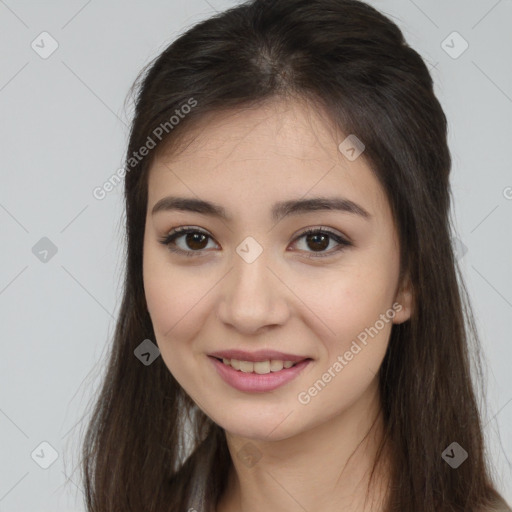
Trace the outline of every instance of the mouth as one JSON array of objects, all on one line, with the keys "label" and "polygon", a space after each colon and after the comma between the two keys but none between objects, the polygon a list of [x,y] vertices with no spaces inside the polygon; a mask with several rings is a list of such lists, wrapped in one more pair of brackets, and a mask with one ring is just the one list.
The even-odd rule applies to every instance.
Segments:
[{"label": "mouth", "polygon": [[286,369],[292,368],[304,361],[309,361],[313,359],[309,358],[306,358],[296,361],[280,359],[270,359],[258,361],[251,361],[232,358],[227,358],[211,356],[212,357],[224,365],[229,367],[239,372],[263,375],[271,373],[276,373]]},{"label": "mouth", "polygon": [[304,358],[298,361],[280,360],[249,361],[217,357],[210,355],[208,357],[212,362],[218,375],[229,385],[239,391],[252,393],[259,392],[259,393],[272,391],[296,378],[314,360],[311,358]]}]

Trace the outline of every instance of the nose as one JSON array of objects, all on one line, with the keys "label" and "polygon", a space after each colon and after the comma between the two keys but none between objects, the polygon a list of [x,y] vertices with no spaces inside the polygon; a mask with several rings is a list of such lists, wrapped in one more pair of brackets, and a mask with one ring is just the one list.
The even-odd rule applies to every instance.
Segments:
[{"label": "nose", "polygon": [[221,284],[221,297],[217,304],[217,315],[222,322],[243,334],[250,335],[269,328],[283,325],[287,320],[290,313],[289,309],[291,292],[266,257],[264,251],[252,264],[245,261],[237,255],[234,259],[233,267],[223,280]]}]

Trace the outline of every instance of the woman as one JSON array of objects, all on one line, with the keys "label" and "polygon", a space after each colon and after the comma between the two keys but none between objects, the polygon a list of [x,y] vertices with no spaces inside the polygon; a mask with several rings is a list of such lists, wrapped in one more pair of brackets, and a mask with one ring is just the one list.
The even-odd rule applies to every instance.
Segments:
[{"label": "woman", "polygon": [[476,335],[451,245],[449,172],[451,163],[446,136],[446,120],[422,58],[406,44],[397,26],[369,5],[355,0],[253,0],[196,25],[168,46],[136,83],[139,87],[126,161],[127,263],[124,294],[107,373],[84,443],[84,473],[88,511],[337,511],[471,511],[510,510],[495,489],[484,453],[482,426],[470,374],[468,344]]}]

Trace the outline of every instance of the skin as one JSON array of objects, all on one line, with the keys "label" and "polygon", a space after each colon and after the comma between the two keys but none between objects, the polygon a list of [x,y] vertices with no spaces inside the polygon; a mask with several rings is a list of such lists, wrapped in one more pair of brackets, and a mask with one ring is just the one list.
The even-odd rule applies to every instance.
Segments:
[{"label": "skin", "polygon": [[[363,508],[369,472],[382,431],[377,375],[386,351],[393,323],[405,322],[411,315],[411,292],[406,283],[399,283],[399,243],[387,198],[363,155],[350,162],[337,147],[346,137],[319,108],[308,106],[304,101],[279,99],[251,109],[208,116],[189,131],[189,143],[177,152],[162,153],[154,162],[149,173],[143,271],[146,300],[163,360],[178,382],[206,414],[225,430],[232,461],[228,487],[217,507],[217,512],[296,511],[381,510],[387,471],[378,473],[371,501]],[[253,393],[237,391],[220,378],[207,354],[232,347],[246,350],[273,349],[314,359],[294,380],[271,392]],[[270,219],[270,207],[277,201],[317,197],[347,197],[371,213],[368,219],[346,212],[322,210],[286,217],[276,223]],[[298,394],[308,390],[351,345],[359,333],[372,326],[389,309],[396,314],[379,330],[327,385],[306,404],[298,401]],[[229,222],[199,213],[173,210],[150,214],[154,205],[168,194],[199,198],[221,204],[234,219]],[[158,241],[178,226],[192,226],[210,235],[202,245],[187,245],[185,235],[175,241],[179,249],[202,252],[202,256],[189,257],[173,253]],[[340,252],[333,251],[339,245],[330,237],[328,246],[319,250],[319,243],[300,236],[306,227],[328,228],[353,243]],[[264,250],[254,262],[248,264],[235,250],[248,235],[254,238]],[[261,456],[255,464],[245,464],[238,454],[247,452],[247,442]]]}]

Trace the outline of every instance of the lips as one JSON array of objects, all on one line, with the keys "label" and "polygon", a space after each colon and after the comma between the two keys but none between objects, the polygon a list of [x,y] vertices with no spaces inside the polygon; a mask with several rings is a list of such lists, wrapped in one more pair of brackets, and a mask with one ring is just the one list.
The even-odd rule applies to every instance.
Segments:
[{"label": "lips", "polygon": [[[247,373],[234,369],[231,365],[227,365],[215,357],[211,355],[209,358],[219,376],[229,385],[239,391],[253,393],[260,393],[273,391],[290,382],[296,378],[312,364],[312,358],[304,359],[293,366],[279,371],[262,374],[254,373]],[[289,358],[291,354],[282,354]],[[246,352],[244,357],[248,357]]]},{"label": "lips", "polygon": [[304,356],[271,350],[262,350],[251,352],[241,350],[233,349],[229,350],[219,351],[210,353],[209,355],[218,359],[234,359],[243,361],[258,362],[272,360],[291,361],[295,363],[311,358]]}]

